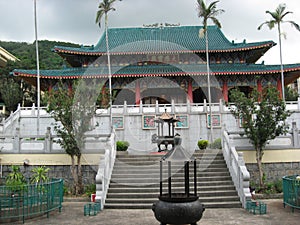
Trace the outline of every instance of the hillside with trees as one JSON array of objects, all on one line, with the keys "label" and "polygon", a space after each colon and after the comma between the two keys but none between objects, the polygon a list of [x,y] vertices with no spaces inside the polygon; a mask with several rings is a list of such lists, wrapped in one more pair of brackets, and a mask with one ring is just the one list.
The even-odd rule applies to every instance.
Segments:
[{"label": "hillside with trees", "polygon": [[[0,103],[4,103],[6,107],[7,112],[14,111],[19,103],[23,106],[32,106],[32,102],[36,102],[36,92],[35,88],[22,81],[21,79],[11,76],[9,73],[15,69],[36,69],[36,52],[35,43],[17,42],[8,42],[0,41],[0,46],[7,50],[19,59],[21,61],[15,62],[9,62],[5,68],[0,68]],[[64,67],[68,66],[64,60],[57,54],[52,51],[54,46],[59,46],[80,47],[80,45],[72,43],[60,42],[44,40],[39,42],[39,53],[40,69],[60,69]]]}]

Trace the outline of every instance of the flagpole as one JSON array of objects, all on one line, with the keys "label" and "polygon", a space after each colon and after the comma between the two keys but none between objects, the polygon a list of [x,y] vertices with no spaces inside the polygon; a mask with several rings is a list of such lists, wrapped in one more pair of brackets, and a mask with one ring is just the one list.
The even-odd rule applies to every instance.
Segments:
[{"label": "flagpole", "polygon": [[37,76],[37,135],[39,135],[40,121],[40,76],[39,59],[39,55],[38,40],[37,23],[37,13],[36,0],[34,0],[34,18],[35,32],[35,36],[36,54],[36,58]]}]

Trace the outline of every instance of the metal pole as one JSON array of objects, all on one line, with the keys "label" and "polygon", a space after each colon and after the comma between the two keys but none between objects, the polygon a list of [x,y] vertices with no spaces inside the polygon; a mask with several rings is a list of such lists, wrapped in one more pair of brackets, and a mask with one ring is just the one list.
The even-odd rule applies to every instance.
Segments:
[{"label": "metal pole", "polygon": [[37,76],[37,135],[39,135],[40,119],[40,76],[39,59],[39,52],[38,43],[37,20],[37,13],[36,0],[34,0],[34,16],[35,32],[35,36],[36,54],[36,58]]},{"label": "metal pole", "polygon": [[163,190],[163,182],[162,184],[163,178],[163,172],[162,159],[160,162],[160,196],[162,196]]},{"label": "metal pole", "polygon": [[110,114],[110,131],[112,134],[113,129],[112,120],[112,77],[111,66],[110,53],[109,48],[108,31],[108,17],[106,12],[105,17],[105,28],[106,42],[107,54],[108,66],[109,84],[109,96]]},{"label": "metal pole", "polygon": [[197,196],[197,173],[196,162],[196,158],[194,161],[194,195]]},{"label": "metal pole", "polygon": [[281,74],[281,79],[282,95],[282,99],[284,103],[285,101],[285,97],[284,82],[284,75],[283,68],[282,53],[282,49],[281,34],[280,24],[278,24],[279,40],[280,54],[280,58]]},{"label": "metal pole", "polygon": [[171,161],[168,161],[168,194],[170,198],[172,196],[171,183]]},{"label": "metal pole", "polygon": [[208,92],[209,109],[210,121],[210,133],[209,142],[212,143],[213,141],[213,131],[212,114],[212,109],[211,90],[210,76],[209,61],[208,44],[208,34],[207,28],[205,32],[206,38],[206,49],[207,71],[207,76]]}]

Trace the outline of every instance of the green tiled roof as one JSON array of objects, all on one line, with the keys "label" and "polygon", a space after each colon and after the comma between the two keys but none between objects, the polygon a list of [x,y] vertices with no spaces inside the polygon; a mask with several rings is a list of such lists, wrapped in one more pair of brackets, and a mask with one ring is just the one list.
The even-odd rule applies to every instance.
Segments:
[{"label": "green tiled roof", "polygon": [[[177,27],[170,27],[140,28],[108,28],[110,53],[115,54],[132,54],[153,53],[176,52],[205,52],[205,38],[199,38],[199,31],[203,26],[179,26]],[[249,43],[244,42],[240,43],[234,43],[229,41],[218,27],[214,26],[208,26],[209,52],[227,52],[248,50],[260,48],[269,48],[276,44],[272,41],[268,41]],[[100,55],[106,53],[105,34],[103,34],[96,46],[76,48],[58,46],[54,47],[54,51],[61,53],[91,55]]]},{"label": "green tiled roof", "polygon": [[[189,65],[179,64],[177,65],[157,65],[135,66],[129,66],[125,67],[121,66],[112,66],[112,77],[131,77],[154,76],[183,76],[206,75],[206,64],[195,64]],[[252,74],[263,75],[280,73],[280,65],[249,64],[212,64],[210,68],[213,75],[241,75]],[[107,67],[92,67],[88,68],[75,68],[59,70],[40,70],[40,78],[57,79],[63,78],[66,79],[73,79],[85,77],[88,78],[104,78],[108,77]],[[18,69],[13,71],[13,76],[30,77],[36,77],[36,70],[20,70]],[[300,72],[300,64],[289,64],[284,66],[285,73],[294,72]]]}]

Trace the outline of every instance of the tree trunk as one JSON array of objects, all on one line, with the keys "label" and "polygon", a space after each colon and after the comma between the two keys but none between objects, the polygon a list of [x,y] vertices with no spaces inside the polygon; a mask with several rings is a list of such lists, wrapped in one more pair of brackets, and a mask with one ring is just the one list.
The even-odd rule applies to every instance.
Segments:
[{"label": "tree trunk", "polygon": [[263,175],[262,160],[262,153],[261,149],[256,149],[256,158],[259,174],[259,181],[261,189],[263,187],[264,187]]},{"label": "tree trunk", "polygon": [[77,175],[78,183],[76,184],[77,186],[77,190],[78,194],[83,194],[83,189],[82,174],[81,159],[81,155],[80,155],[78,156],[77,157]]},{"label": "tree trunk", "polygon": [[72,193],[76,195],[77,195],[77,187],[78,179],[76,169],[75,162],[75,158],[72,154],[71,156],[71,161],[72,163],[71,168],[71,172],[73,179],[73,189]]}]

